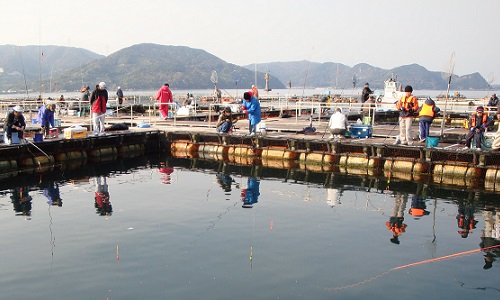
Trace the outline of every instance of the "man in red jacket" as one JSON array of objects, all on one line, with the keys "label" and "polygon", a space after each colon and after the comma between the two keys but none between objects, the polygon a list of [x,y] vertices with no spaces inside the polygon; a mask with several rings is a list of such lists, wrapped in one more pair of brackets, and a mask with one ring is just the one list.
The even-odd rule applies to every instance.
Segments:
[{"label": "man in red jacket", "polygon": [[92,113],[93,126],[94,134],[97,135],[104,132],[104,128],[106,111],[106,107],[108,99],[108,93],[106,89],[106,85],[105,82],[100,82],[96,89],[92,93],[90,101]]},{"label": "man in red jacket", "polygon": [[165,83],[159,90],[156,97],[156,100],[159,100],[159,109],[161,116],[164,120],[167,120],[168,118],[169,103],[172,103],[173,101],[172,93],[169,88],[169,84]]}]

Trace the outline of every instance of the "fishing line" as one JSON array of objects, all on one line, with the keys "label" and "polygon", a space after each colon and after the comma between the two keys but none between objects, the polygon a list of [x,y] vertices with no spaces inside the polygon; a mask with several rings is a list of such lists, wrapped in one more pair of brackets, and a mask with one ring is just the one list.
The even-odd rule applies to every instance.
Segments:
[{"label": "fishing line", "polygon": [[338,291],[353,288],[375,280],[380,278],[394,271],[401,270],[407,268],[425,264],[432,263],[437,261],[446,260],[459,257],[464,256],[470,255],[477,252],[488,250],[500,247],[500,245],[496,245],[483,248],[479,248],[452,254],[430,259],[423,260],[408,264],[396,267],[365,280],[350,285],[346,285],[333,288],[325,288],[325,290],[332,291]]},{"label": "fishing line", "polygon": [[22,68],[23,76],[24,78],[25,88],[27,96],[27,100],[29,100],[29,96],[28,91],[26,78],[25,73],[23,60],[20,46],[18,46],[18,48],[20,56]]}]

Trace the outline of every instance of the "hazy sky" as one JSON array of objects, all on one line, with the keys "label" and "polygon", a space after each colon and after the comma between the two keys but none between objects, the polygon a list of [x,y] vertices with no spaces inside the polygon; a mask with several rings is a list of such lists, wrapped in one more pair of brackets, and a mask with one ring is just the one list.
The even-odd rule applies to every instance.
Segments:
[{"label": "hazy sky", "polygon": [[454,74],[463,75],[478,71],[488,81],[495,79],[495,84],[500,83],[500,0],[494,0],[318,0],[169,0],[100,0],[75,1],[63,0],[0,0],[0,44],[31,45],[58,45],[84,48],[105,55],[139,43],[153,43],[165,45],[179,45],[202,49],[228,62],[240,65],[281,61],[308,60],[318,62],[337,62],[352,66],[362,62],[386,69],[408,64],[417,63],[432,71],[449,71],[452,53],[455,53]]}]

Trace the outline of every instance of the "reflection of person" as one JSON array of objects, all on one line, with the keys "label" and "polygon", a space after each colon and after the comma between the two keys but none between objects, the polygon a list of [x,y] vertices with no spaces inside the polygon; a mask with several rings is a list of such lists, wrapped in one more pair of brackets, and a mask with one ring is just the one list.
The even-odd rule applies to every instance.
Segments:
[{"label": "reflection of person", "polygon": [[217,132],[222,133],[229,133],[232,127],[233,123],[232,113],[230,107],[225,107],[221,112],[219,116],[218,121],[216,125]]},{"label": "reflection of person", "polygon": [[54,127],[54,118],[55,104],[49,103],[40,108],[38,112],[37,119],[38,123],[40,124],[45,137],[49,137],[49,133],[50,127]]},{"label": "reflection of person", "polygon": [[159,105],[159,109],[161,116],[164,120],[168,120],[168,113],[169,107],[168,103],[174,102],[173,101],[172,93],[169,88],[169,84],[165,83],[158,91],[156,96],[156,100],[158,100],[160,104]]},{"label": "reflection of person", "polygon": [[336,107],[334,114],[332,114],[329,121],[328,126],[330,133],[330,139],[337,138],[344,136],[346,132],[349,125],[346,116],[342,113],[341,108]]},{"label": "reflection of person", "polygon": [[410,86],[405,86],[405,93],[397,103],[396,106],[397,110],[399,110],[399,126],[400,132],[399,139],[396,143],[400,143],[404,145],[413,145],[412,128],[413,116],[414,112],[418,110],[418,101],[416,97],[412,95],[413,88]]},{"label": "reflection of person", "polygon": [[170,175],[174,172],[174,168],[168,166],[168,164],[164,162],[160,162],[159,172],[162,174],[161,183],[166,184],[170,184],[171,182],[171,177]]},{"label": "reflection of person", "polygon": [[232,177],[229,174],[225,173],[217,173],[216,178],[217,176],[217,181],[218,183],[224,191],[225,192],[231,192],[232,188],[232,184],[234,181]]},{"label": "reflection of person", "polygon": [[16,215],[25,216],[31,216],[32,202],[32,198],[29,194],[29,190],[28,187],[17,187],[13,189],[11,199]]},{"label": "reflection of person", "polygon": [[460,230],[458,232],[462,238],[467,238],[470,232],[472,234],[472,230],[476,228],[476,224],[479,222],[475,220],[474,214],[475,210],[473,205],[472,200],[465,202],[460,200],[458,207],[458,212],[456,217],[457,221],[457,225]]},{"label": "reflection of person", "polygon": [[13,108],[12,112],[9,112],[5,120],[4,128],[6,132],[8,141],[7,142],[9,145],[11,142],[12,134],[15,133],[18,137],[20,142],[24,140],[24,131],[26,127],[25,119],[23,115],[23,109],[18,105]]},{"label": "reflection of person", "polygon": [[94,132],[96,135],[104,131],[106,110],[106,107],[108,99],[108,91],[106,90],[106,86],[105,82],[100,82],[96,87],[96,89],[92,93],[90,101],[92,113],[93,127]]},{"label": "reflection of person", "polygon": [[248,180],[246,189],[242,189],[241,194],[242,201],[243,203],[242,207],[245,208],[252,208],[254,204],[258,202],[258,198],[260,195],[260,181],[256,179],[258,178],[252,177],[248,179]]},{"label": "reflection of person", "polygon": [[121,88],[122,87],[118,87],[116,93],[117,98],[118,100],[118,104],[121,105],[122,105],[124,98],[123,92]]},{"label": "reflection of person", "polygon": [[331,207],[341,204],[341,201],[340,200],[342,195],[342,191],[338,189],[332,188],[327,188],[327,204]]},{"label": "reflection of person", "polygon": [[45,188],[43,192],[44,196],[50,201],[46,202],[50,205],[58,206],[61,207],[62,205],[62,200],[60,196],[60,194],[59,187],[57,183],[51,182],[49,186],[50,187]]},{"label": "reflection of person", "polygon": [[112,207],[110,201],[110,197],[108,189],[107,181],[105,176],[100,176],[95,178],[96,187],[95,196],[95,203],[96,213],[102,216],[108,216],[112,214]]},{"label": "reflection of person", "polygon": [[373,92],[369,87],[369,83],[365,83],[365,85],[362,91],[361,96],[361,101],[362,103],[366,102],[369,98],[369,95],[373,93]]},{"label": "reflection of person", "polygon": [[484,256],[484,260],[485,264],[482,269],[490,269],[494,261],[496,261],[496,258],[500,257],[500,248],[496,247],[496,246],[500,245],[500,211],[496,210],[496,211],[485,210],[483,211],[485,226],[481,237],[481,241],[480,246],[486,254]]},{"label": "reflection of person", "polygon": [[478,106],[476,109],[476,113],[471,116],[469,120],[469,131],[465,138],[465,149],[470,149],[473,138],[475,137],[475,142],[476,150],[479,151],[481,150],[481,143],[484,137],[484,133],[488,128],[490,126],[494,123],[493,119],[484,113],[484,107]]},{"label": "reflection of person", "polygon": [[418,113],[419,121],[420,137],[419,135],[420,142],[424,142],[429,135],[430,127],[433,120],[441,109],[436,106],[434,101],[432,98],[428,97],[425,101],[423,105],[417,109],[416,113]]},{"label": "reflection of person", "polygon": [[431,213],[430,212],[426,210],[426,205],[425,201],[426,200],[419,196],[414,195],[416,196],[412,196],[411,207],[409,210],[409,214],[415,217],[415,218],[419,218],[425,215],[429,215]]},{"label": "reflection of person", "polygon": [[402,233],[404,233],[407,226],[404,222],[404,211],[406,207],[407,200],[408,194],[396,193],[394,201],[394,205],[393,210],[391,216],[389,220],[386,224],[387,228],[392,232],[393,236],[390,241],[395,244],[400,244],[399,237]]},{"label": "reflection of person", "polygon": [[261,107],[259,101],[253,96],[252,92],[245,92],[244,95],[244,100],[242,104],[242,109],[243,107],[244,112],[248,113],[249,127],[249,132],[252,136],[256,134],[256,128],[257,124],[261,122]]}]

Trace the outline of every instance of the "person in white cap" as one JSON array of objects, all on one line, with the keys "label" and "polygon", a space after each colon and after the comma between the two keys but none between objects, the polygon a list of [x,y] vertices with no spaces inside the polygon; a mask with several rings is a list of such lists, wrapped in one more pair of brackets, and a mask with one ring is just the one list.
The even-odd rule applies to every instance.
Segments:
[{"label": "person in white cap", "polygon": [[93,128],[94,134],[97,135],[104,132],[104,128],[106,111],[106,107],[108,99],[108,91],[106,90],[106,86],[105,82],[100,82],[96,87],[96,89],[92,93],[90,101],[92,114]]},{"label": "person in white cap", "polygon": [[23,115],[23,110],[21,106],[17,105],[12,110],[8,115],[5,121],[5,128],[8,141],[7,142],[9,145],[11,142],[13,132],[16,133],[19,139],[20,143],[24,141],[24,131],[26,127],[25,119]]}]

